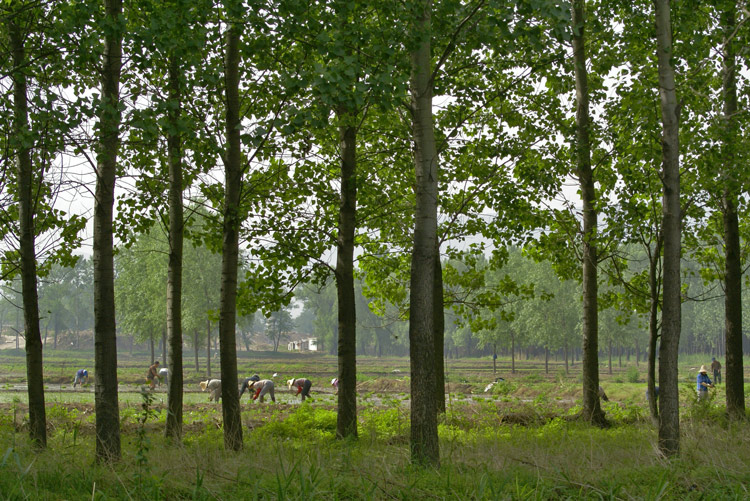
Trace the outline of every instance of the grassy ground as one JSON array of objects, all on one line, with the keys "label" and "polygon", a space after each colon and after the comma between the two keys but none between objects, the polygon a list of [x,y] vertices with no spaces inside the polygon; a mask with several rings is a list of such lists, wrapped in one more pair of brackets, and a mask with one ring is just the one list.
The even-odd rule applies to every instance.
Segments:
[{"label": "grassy ground", "polygon": [[[223,451],[220,406],[208,402],[206,394],[196,392],[195,385],[206,373],[186,371],[185,440],[180,447],[163,439],[166,393],[156,390],[145,425],[141,423],[143,398],[139,391],[145,369],[142,359],[124,357],[119,366],[123,460],[112,467],[97,465],[94,456],[93,388],[73,392],[69,386],[74,369],[86,365],[86,355],[47,356],[49,445],[45,452],[33,452],[27,438],[25,392],[12,390],[24,380],[23,354],[0,352],[0,366],[6,378],[0,381],[0,499],[625,499],[748,499],[750,482],[750,431],[747,423],[728,423],[723,411],[723,389],[720,385],[710,403],[696,403],[693,393],[696,361],[691,360],[681,366],[681,454],[677,459],[665,460],[656,451],[656,429],[650,421],[644,397],[645,365],[616,368],[611,376],[603,366],[602,382],[611,400],[603,405],[612,426],[600,430],[572,420],[580,405],[580,374],[576,365],[568,374],[557,364],[546,375],[542,361],[519,361],[517,374],[509,374],[507,360],[494,376],[491,360],[448,360],[448,411],[440,418],[441,468],[423,470],[409,466],[408,359],[359,358],[359,440],[335,440],[335,399],[326,383],[335,372],[336,359],[328,356],[278,355],[239,359],[240,374],[268,376],[279,372],[278,379],[304,375],[314,380],[314,402],[302,404],[280,388],[276,404],[243,401],[244,451],[235,454]],[[506,378],[485,394],[487,382],[498,376]]]}]

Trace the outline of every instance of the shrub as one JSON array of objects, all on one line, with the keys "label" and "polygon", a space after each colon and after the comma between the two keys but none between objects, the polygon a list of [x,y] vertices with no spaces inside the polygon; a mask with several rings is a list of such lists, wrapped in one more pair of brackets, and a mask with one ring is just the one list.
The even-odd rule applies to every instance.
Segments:
[{"label": "shrub", "polygon": [[635,366],[630,366],[627,371],[626,378],[627,376],[627,381],[631,383],[638,383],[639,381],[639,372],[637,367]]}]

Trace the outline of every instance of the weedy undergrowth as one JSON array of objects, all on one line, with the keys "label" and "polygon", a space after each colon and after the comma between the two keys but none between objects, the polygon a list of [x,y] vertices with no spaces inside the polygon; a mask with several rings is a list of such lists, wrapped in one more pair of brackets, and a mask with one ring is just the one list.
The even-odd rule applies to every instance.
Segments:
[{"label": "weedy undergrowth", "polygon": [[136,488],[137,497],[145,499],[148,496],[146,491],[149,487],[158,493],[158,485],[155,485],[151,476],[146,474],[149,464],[148,456],[151,446],[150,440],[147,434],[146,423],[149,419],[155,419],[159,413],[154,409],[154,404],[155,398],[152,392],[143,386],[140,393],[142,398],[141,411],[138,421],[138,426],[136,430],[136,448],[135,459],[136,467],[133,476]]}]

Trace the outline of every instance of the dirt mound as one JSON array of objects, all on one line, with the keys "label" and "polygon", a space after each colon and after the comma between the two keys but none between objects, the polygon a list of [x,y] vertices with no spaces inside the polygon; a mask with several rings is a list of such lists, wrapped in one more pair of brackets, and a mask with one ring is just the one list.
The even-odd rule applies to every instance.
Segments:
[{"label": "dirt mound", "polygon": [[[385,392],[407,393],[410,392],[410,379],[399,379],[381,378],[361,382],[357,386],[358,393],[365,393],[372,392],[376,393]],[[446,393],[473,394],[475,389],[474,385],[463,383],[446,383]]]},{"label": "dirt mound", "polygon": [[410,392],[410,380],[406,379],[375,379],[373,380],[363,381],[357,385],[357,389],[358,393],[377,392]]},{"label": "dirt mound", "polygon": [[445,386],[447,393],[471,394],[475,392],[475,388],[474,385],[463,383],[447,383]]}]

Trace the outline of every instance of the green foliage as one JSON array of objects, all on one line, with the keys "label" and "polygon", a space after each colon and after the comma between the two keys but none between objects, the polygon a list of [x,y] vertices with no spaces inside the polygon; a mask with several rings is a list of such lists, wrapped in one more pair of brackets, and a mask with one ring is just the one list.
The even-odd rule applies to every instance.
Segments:
[{"label": "green foliage", "polygon": [[639,371],[637,367],[632,365],[627,368],[626,378],[629,383],[638,383],[640,380],[640,376]]},{"label": "green foliage", "polygon": [[508,380],[503,380],[495,383],[491,390],[492,394],[498,396],[506,396],[511,394],[515,392],[518,387],[518,383],[513,382]]},{"label": "green foliage", "polygon": [[259,431],[259,433],[281,439],[314,439],[331,438],[335,436],[336,426],[336,413],[332,411],[316,408],[307,403],[301,405],[296,409],[283,421],[268,421]]}]

